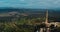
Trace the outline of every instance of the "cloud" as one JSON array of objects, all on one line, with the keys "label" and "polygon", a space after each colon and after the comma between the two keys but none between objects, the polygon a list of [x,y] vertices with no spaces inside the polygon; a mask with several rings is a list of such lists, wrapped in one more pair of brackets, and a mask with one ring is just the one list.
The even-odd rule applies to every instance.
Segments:
[{"label": "cloud", "polygon": [[0,7],[11,7],[24,8],[60,8],[60,0],[0,0]]}]

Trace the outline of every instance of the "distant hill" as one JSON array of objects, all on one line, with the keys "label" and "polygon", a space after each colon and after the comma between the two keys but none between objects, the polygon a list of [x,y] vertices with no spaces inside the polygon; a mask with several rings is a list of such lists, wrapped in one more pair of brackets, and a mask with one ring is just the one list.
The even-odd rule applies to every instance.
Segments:
[{"label": "distant hill", "polygon": [[[31,14],[45,14],[46,10],[47,9],[28,9],[20,8],[22,9],[18,8],[0,8],[0,14],[3,13],[14,12],[22,13]],[[48,9],[49,13],[49,16],[54,16],[52,15],[57,16],[55,15],[59,16],[60,12],[59,10]]]},{"label": "distant hill", "polygon": [[[29,18],[33,17],[34,19],[34,17],[37,18],[41,17],[45,17],[46,9],[28,9],[20,8],[22,9],[16,8],[1,8],[0,11],[0,18],[1,16],[4,17],[11,17],[9,16],[13,17],[17,16],[15,17],[22,17],[23,15],[23,17],[27,16]],[[58,10],[48,9],[49,13],[49,17],[51,20],[51,18],[55,19],[59,19],[60,21],[60,11]]]}]

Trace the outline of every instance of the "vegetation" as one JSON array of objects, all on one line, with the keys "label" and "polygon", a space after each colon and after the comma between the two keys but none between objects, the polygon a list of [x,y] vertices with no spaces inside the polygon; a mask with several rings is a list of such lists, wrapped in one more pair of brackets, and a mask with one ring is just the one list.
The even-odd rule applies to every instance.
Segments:
[{"label": "vegetation", "polygon": [[[15,20],[11,20],[11,17],[10,20],[6,20],[7,18],[5,20],[0,20],[0,21],[2,21],[2,22],[0,22],[0,32],[34,32],[35,31],[35,29],[38,29],[45,26],[46,25],[42,24],[42,20],[44,22],[45,21],[45,18],[31,18],[31,19],[27,19],[27,17],[26,18],[22,18],[20,19],[18,18],[18,19],[17,18]],[[57,30],[58,32],[60,32],[59,30],[60,30],[60,28],[59,27],[53,29],[51,28],[51,31],[54,31]],[[38,23],[37,25],[36,23]],[[9,22],[6,22],[9,21]],[[5,21],[5,22],[4,22]],[[10,21],[11,21],[11,22]],[[37,28],[36,28],[37,27]]]},{"label": "vegetation", "polygon": [[[35,32],[37,28],[38,29],[46,26],[44,25],[46,24],[41,23],[45,21],[45,10],[47,9],[23,9],[25,8],[21,9],[19,9],[15,8],[17,9],[13,8],[7,8],[5,7],[4,9],[0,9],[1,10],[0,13],[0,32]],[[56,10],[56,11],[52,9],[48,9],[49,11],[49,20],[50,22],[55,21],[53,22],[58,21],[59,23],[60,19],[60,11],[58,10]],[[60,31],[60,27],[55,27],[52,25],[50,28],[51,32],[60,32],[59,29]],[[60,24],[58,25],[60,26]]]}]

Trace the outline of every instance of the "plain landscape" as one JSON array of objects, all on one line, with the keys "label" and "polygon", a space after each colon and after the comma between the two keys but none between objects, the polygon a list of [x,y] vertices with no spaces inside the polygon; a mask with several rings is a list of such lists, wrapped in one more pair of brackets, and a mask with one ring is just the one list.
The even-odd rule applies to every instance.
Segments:
[{"label": "plain landscape", "polygon": [[[2,8],[0,9],[0,32],[34,32],[35,31],[35,29],[38,29],[43,26],[41,26],[42,23],[43,22],[45,21],[45,16],[46,16],[46,9],[18,9],[18,8],[4,8],[2,9]],[[57,9],[57,10],[54,10],[54,9],[47,9],[48,10],[48,20],[49,20],[49,22],[60,22],[60,10]],[[60,30],[60,27],[58,27],[56,28],[58,32],[60,32],[59,30]],[[60,23],[59,26],[60,26]],[[54,31],[54,28],[53,31]],[[38,26],[38,27],[37,26]],[[37,27],[37,28],[36,27]]]}]

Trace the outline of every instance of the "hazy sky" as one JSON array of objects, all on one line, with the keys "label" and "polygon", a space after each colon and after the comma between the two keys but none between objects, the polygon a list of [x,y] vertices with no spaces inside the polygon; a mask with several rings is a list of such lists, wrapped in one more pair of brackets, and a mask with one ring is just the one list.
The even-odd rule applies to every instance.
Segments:
[{"label": "hazy sky", "polygon": [[60,0],[0,0],[0,7],[8,7],[21,8],[53,8],[51,9],[56,8],[60,8]]}]

